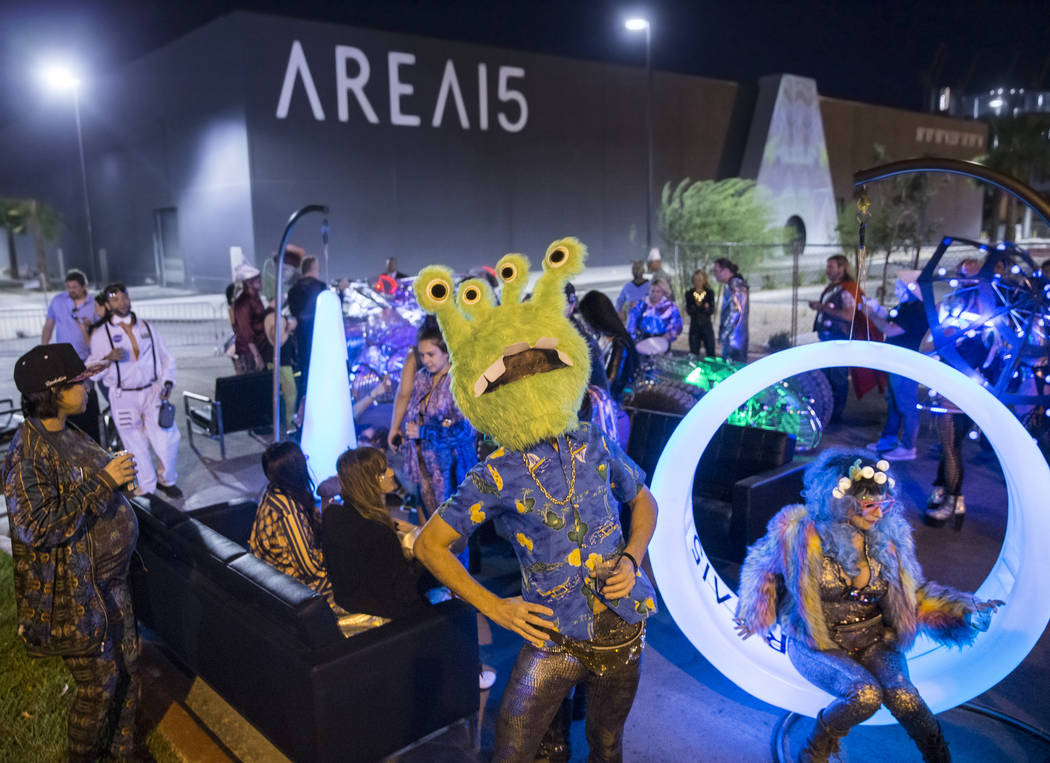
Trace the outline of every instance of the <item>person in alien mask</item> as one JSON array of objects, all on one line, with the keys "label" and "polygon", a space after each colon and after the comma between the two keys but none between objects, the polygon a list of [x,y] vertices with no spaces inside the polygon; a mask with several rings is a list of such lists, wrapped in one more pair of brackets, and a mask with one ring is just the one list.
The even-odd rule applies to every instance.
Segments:
[{"label": "person in alien mask", "polygon": [[[587,249],[576,239],[566,238],[550,244],[531,299],[521,301],[528,278],[528,261],[520,254],[507,254],[495,268],[503,285],[499,307],[487,283],[476,278],[462,282],[453,301],[452,272],[438,265],[422,269],[414,284],[421,307],[437,316],[451,355],[451,388],[457,404],[475,428],[498,442],[498,449],[471,470],[455,494],[441,506],[416,540],[415,554],[444,584],[495,622],[526,639],[505,690],[497,726],[494,760],[531,762],[562,700],[577,682],[588,688],[587,737],[592,760],[621,760],[623,728],[637,689],[646,618],[655,611],[653,587],[639,566],[655,527],[657,507],[638,466],[611,440],[576,417],[590,372],[587,345],[565,316],[564,284],[583,269]],[[502,599],[477,583],[448,548],[491,517],[515,548],[522,571],[522,596]],[[629,506],[630,528],[620,527],[620,503]]]}]

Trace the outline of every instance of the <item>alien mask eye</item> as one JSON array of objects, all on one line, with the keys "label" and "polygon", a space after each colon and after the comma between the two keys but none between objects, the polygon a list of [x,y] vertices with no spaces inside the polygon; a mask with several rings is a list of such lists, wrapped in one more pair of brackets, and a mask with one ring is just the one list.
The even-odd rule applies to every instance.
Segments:
[{"label": "alien mask eye", "polygon": [[439,304],[445,302],[450,297],[450,291],[446,283],[439,279],[435,279],[427,284],[426,289],[427,293],[435,303]]},{"label": "alien mask eye", "polygon": [[552,251],[548,257],[548,264],[555,269],[561,267],[568,262],[568,250],[563,247],[557,247]]}]

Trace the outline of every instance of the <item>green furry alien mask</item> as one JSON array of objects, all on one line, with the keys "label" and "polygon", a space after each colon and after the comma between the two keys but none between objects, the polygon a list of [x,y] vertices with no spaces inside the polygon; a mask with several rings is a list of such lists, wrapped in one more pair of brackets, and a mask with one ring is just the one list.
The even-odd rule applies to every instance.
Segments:
[{"label": "green furry alien mask", "polygon": [[456,403],[476,429],[492,437],[498,444],[520,451],[577,427],[577,413],[590,375],[589,347],[565,315],[567,305],[563,285],[583,270],[587,247],[574,238],[565,238],[550,244],[543,261],[543,270],[528,301],[521,301],[529,276],[529,261],[521,254],[507,254],[500,259],[495,270],[502,284],[501,302],[498,306],[488,282],[472,278],[461,283],[453,301],[452,270],[435,264],[421,270],[413,285],[421,308],[436,316],[450,354],[450,387]]}]

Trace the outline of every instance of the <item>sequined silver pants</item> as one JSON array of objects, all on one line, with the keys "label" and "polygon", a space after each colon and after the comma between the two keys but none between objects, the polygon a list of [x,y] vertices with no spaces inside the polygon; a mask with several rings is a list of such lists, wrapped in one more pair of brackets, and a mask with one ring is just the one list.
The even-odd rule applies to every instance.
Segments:
[{"label": "sequined silver pants", "polygon": [[868,719],[884,704],[914,741],[920,744],[940,734],[938,723],[910,680],[905,655],[882,640],[853,654],[841,650],[816,651],[793,639],[789,639],[787,650],[789,658],[801,675],[815,685],[837,698],[822,711],[821,720],[837,736],[843,736],[854,726]]},{"label": "sequined silver pants", "polygon": [[[578,683],[586,683],[587,689],[586,736],[590,751],[588,761],[617,762],[622,760],[623,729],[634,699],[639,681],[642,643],[640,638],[625,664],[607,671],[601,677],[587,670],[577,659],[562,651],[545,651],[526,643],[520,652],[504,693],[497,725],[493,761],[531,762],[551,722],[570,689]],[[610,619],[622,622],[614,615]]]}]

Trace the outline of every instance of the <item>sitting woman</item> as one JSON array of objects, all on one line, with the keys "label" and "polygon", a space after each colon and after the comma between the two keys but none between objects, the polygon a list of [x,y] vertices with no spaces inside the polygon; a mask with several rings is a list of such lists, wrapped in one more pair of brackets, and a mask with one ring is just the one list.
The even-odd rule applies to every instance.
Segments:
[{"label": "sitting woman", "polygon": [[[322,537],[336,604],[351,613],[362,613],[383,618],[398,619],[417,613],[427,605],[420,591],[423,569],[410,558],[410,543],[418,529],[412,524],[395,520],[386,506],[385,497],[398,487],[382,451],[370,446],[345,451],[337,460],[337,471],[342,503],[336,501],[326,505],[322,520]],[[404,544],[398,533],[406,534]]]},{"label": "sitting woman", "polygon": [[626,329],[634,337],[638,351],[644,355],[665,354],[684,328],[680,311],[672,299],[672,290],[669,282],[664,276],[657,274],[651,279],[648,299],[637,302],[628,314]]},{"label": "sitting woman", "polygon": [[896,493],[886,460],[873,461],[869,452],[828,449],[806,469],[804,480],[806,504],[786,506],[769,522],[767,534],[750,548],[742,570],[737,620],[740,636],[766,635],[778,621],[787,639],[787,655],[801,675],[836,698],[818,714],[813,732],[799,758],[803,761],[826,761],[838,751],[839,739],[885,704],[915,742],[926,761],[950,760],[939,724],[909,678],[906,654],[920,628],[931,638],[945,645],[962,646],[972,642],[978,630],[987,630],[992,612],[1003,602],[980,602],[972,596],[925,580],[915,556],[911,530],[896,501]]},{"label": "sitting woman", "polygon": [[268,446],[262,456],[263,471],[269,483],[259,504],[249,540],[249,547],[252,554],[281,572],[296,579],[313,590],[326,596],[330,595],[331,589],[319,540],[320,520],[315,505],[312,485],[304,454],[295,442],[279,442]]}]

